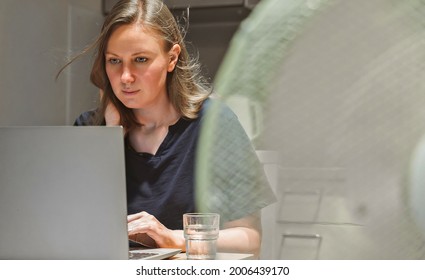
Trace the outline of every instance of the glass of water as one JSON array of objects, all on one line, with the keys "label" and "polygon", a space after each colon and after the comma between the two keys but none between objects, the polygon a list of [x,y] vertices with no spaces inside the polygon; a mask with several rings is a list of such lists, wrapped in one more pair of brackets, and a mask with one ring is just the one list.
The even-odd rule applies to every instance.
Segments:
[{"label": "glass of water", "polygon": [[186,255],[188,260],[208,260],[215,259],[216,255],[217,240],[219,233],[220,215],[215,213],[188,213],[183,215],[183,226],[186,245]]}]

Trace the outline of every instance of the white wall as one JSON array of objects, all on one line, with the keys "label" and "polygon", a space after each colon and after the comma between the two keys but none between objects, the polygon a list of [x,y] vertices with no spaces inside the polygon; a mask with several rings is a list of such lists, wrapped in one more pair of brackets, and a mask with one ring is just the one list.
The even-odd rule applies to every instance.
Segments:
[{"label": "white wall", "polygon": [[103,18],[101,10],[101,0],[84,1],[80,0],[59,0],[55,1],[47,0],[1,0],[0,5],[0,122],[0,126],[17,125],[56,125],[71,124],[79,112],[86,110],[94,106],[97,98],[97,90],[89,83],[90,57],[85,58],[66,70],[59,80],[55,82],[55,76],[60,68],[65,62],[70,51],[74,54],[81,49],[96,36]]}]

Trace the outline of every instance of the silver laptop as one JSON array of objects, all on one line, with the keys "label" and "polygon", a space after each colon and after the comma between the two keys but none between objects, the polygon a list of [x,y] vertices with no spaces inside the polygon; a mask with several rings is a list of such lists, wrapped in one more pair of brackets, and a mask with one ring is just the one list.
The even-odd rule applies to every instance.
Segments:
[{"label": "silver laptop", "polygon": [[[123,133],[121,127],[77,127],[67,126],[57,127],[0,127],[0,259],[129,259],[129,247],[127,231],[125,172]],[[148,259],[161,259],[177,253],[181,250],[168,251],[151,249],[151,254],[146,255]],[[160,251],[161,255],[151,255],[156,251]],[[133,258],[137,256],[134,251]]]}]

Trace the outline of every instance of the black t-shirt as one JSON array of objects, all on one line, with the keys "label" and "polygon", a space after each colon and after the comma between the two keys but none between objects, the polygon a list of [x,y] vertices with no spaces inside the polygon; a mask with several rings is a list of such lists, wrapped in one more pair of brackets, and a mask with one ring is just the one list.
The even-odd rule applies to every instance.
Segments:
[{"label": "black t-shirt", "polygon": [[128,212],[130,214],[145,211],[153,215],[167,227],[171,229],[182,229],[182,215],[185,213],[196,212],[194,197],[194,166],[197,141],[197,137],[199,133],[200,118],[190,121],[181,119],[175,124],[169,127],[169,131],[163,142],[155,155],[143,153],[137,153],[127,143],[125,148],[126,166],[127,190]]},{"label": "black t-shirt", "polygon": [[[125,138],[125,159],[126,169],[128,214],[145,211],[153,215],[169,229],[182,229],[182,217],[184,213],[197,212],[195,200],[195,161],[201,124],[205,116],[205,112],[212,102],[211,100],[206,100],[198,118],[193,120],[180,119],[177,123],[169,127],[169,131],[155,155],[144,153],[139,153],[133,150]],[[215,188],[215,198],[226,203],[226,215],[231,219],[236,219],[256,211],[273,201],[273,195],[264,179],[265,177],[261,174],[260,190],[256,181],[257,174],[248,168],[246,163],[242,162],[243,168],[238,163],[225,168],[225,172],[212,170],[211,173],[220,186],[226,189]],[[241,138],[244,145],[238,144],[223,143],[221,147],[230,147],[234,153],[238,153],[238,149],[245,146],[249,148],[250,142],[236,116],[228,107],[224,107],[221,118],[224,124],[219,127],[227,127],[232,134],[238,134],[236,138],[232,135],[232,141]],[[73,125],[91,125],[95,111],[89,111],[80,115]],[[219,153],[223,164],[225,158],[230,162],[229,153],[220,147]],[[243,182],[232,183],[236,175],[246,178]],[[235,184],[243,185],[244,190],[240,190],[241,186]],[[248,152],[255,155],[255,150]],[[243,205],[236,201],[243,200]],[[217,212],[222,209],[212,209]],[[215,204],[222,208],[221,204]]]}]

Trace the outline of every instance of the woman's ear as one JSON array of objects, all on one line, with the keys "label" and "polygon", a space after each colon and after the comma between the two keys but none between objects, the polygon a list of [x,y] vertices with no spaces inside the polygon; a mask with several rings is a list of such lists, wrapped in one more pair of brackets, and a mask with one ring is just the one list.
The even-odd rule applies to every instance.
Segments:
[{"label": "woman's ear", "polygon": [[181,48],[179,44],[174,44],[170,51],[169,50],[169,55],[170,59],[168,67],[168,72],[172,72],[175,68],[176,65],[178,61],[181,50]]}]

